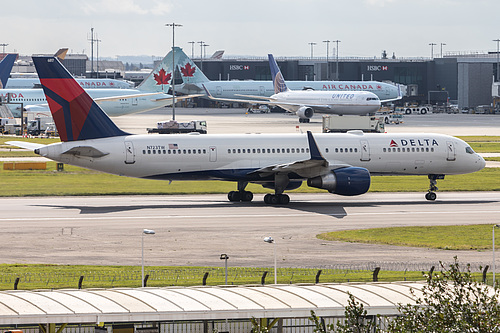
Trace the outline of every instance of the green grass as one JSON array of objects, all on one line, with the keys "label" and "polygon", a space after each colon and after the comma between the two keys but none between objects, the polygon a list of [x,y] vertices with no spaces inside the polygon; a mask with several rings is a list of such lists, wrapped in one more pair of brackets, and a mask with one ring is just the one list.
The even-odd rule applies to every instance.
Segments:
[{"label": "green grass", "polygon": [[[438,249],[455,250],[491,250],[492,242],[491,236],[492,232],[492,225],[485,224],[483,225],[440,226],[420,227],[404,227],[382,228],[355,230],[349,230],[323,233],[316,236],[320,239],[331,241],[356,242],[362,243],[379,244],[413,247],[422,247]],[[500,244],[500,235],[496,235],[497,245]]]}]

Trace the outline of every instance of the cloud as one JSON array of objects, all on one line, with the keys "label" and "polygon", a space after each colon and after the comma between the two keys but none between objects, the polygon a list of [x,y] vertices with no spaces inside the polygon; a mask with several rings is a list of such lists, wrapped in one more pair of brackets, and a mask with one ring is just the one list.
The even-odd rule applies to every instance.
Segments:
[{"label": "cloud", "polygon": [[164,15],[170,13],[172,6],[168,1],[154,0],[141,1],[135,0],[90,0],[82,2],[81,6],[84,12],[88,15],[101,15],[118,14],[153,15]]}]

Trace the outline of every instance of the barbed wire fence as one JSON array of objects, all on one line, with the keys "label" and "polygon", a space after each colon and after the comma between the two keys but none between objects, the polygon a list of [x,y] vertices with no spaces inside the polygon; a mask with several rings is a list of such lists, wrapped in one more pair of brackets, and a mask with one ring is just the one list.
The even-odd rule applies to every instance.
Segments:
[{"label": "barbed wire fence", "polygon": [[[446,263],[386,262],[365,262],[367,263],[327,265],[315,268],[305,267],[277,268],[278,283],[283,283],[352,282],[424,280],[423,273],[428,273],[433,270],[437,272],[443,269],[447,269],[453,262]],[[142,278],[140,267],[135,269],[111,270],[83,270],[79,272],[32,272],[16,273],[0,272],[0,289],[29,289],[75,288],[79,287],[79,282],[85,288],[140,287]],[[212,267],[186,268],[181,267],[177,268],[155,269],[145,269],[148,277],[148,286],[189,286],[207,284],[213,285],[224,284],[225,272],[224,267]],[[238,285],[247,284],[261,284],[265,281],[266,273],[270,283],[275,268],[255,268],[229,267],[228,272],[228,284]],[[469,264],[470,271],[475,274],[484,273],[484,266],[478,263]],[[464,271],[468,264],[459,264]]]}]

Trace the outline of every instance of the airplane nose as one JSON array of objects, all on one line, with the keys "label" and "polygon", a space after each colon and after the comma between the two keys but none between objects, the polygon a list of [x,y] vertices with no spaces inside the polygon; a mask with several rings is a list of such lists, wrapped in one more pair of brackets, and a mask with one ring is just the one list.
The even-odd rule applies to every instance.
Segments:
[{"label": "airplane nose", "polygon": [[478,169],[477,169],[478,171],[483,169],[485,167],[486,163],[486,162],[482,156],[478,155],[478,160],[476,162]]}]

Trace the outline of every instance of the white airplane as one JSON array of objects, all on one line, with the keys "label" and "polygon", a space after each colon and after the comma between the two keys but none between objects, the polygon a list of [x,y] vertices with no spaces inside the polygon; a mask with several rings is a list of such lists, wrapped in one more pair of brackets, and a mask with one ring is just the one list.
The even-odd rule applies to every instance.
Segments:
[{"label": "white airplane", "polygon": [[227,198],[231,201],[252,201],[253,193],[244,189],[248,183],[255,183],[274,190],[274,194],[268,194],[263,198],[266,204],[288,204],[290,199],[283,191],[298,188],[304,180],[310,186],[326,190],[334,194],[349,196],[360,195],[368,191],[371,181],[371,175],[428,175],[431,187],[425,197],[429,200],[436,200],[436,181],[447,175],[470,173],[480,170],[486,165],[484,159],[473,151],[469,145],[458,138],[439,134],[365,134],[359,131],[337,134],[322,133],[318,134],[262,134],[202,135],[198,133],[163,135],[132,135],[121,131],[70,75],[57,59],[52,57],[35,57],[33,59],[49,102],[51,111],[62,142],[47,145],[12,141],[7,143],[29,149],[42,156],[60,162],[119,175],[141,178],[164,180],[217,180],[237,182],[238,191],[230,191]]},{"label": "white airplane", "polygon": [[[275,93],[272,81],[241,81],[237,80],[227,81],[210,81],[188,56],[183,52],[181,48],[175,47],[175,56],[176,62],[180,68],[181,76],[184,84],[176,85],[176,91],[186,94],[200,93],[204,93],[203,84],[211,95],[217,98],[233,98],[254,99],[246,97],[248,95],[253,95],[261,97],[269,97]],[[377,95],[382,102],[386,102],[398,100],[402,98],[402,93],[399,85],[390,84],[377,81],[287,81],[287,86],[292,90],[340,91],[344,92],[355,91],[368,91]]]},{"label": "white airplane", "polygon": [[[172,52],[169,52],[162,61],[136,89],[86,89],[89,94],[103,109],[110,116],[116,116],[147,111],[172,104],[173,96],[166,93],[169,91],[172,74]],[[44,93],[42,89],[0,89],[0,95],[7,100],[10,94],[10,102],[18,104],[7,104],[15,117],[20,117],[21,113],[20,107],[20,103],[23,103],[24,109],[29,112],[43,112],[49,109]],[[175,101],[195,97],[202,95],[175,96]]]},{"label": "white airplane", "polygon": [[[133,89],[134,83],[130,81],[113,79],[105,78],[74,78],[84,89],[96,88],[103,89]],[[5,87],[7,89],[28,89],[41,88],[40,81],[38,78],[32,77],[34,78],[9,78],[7,83]]]},{"label": "white airplane", "polygon": [[272,55],[268,54],[275,94],[267,98],[263,98],[256,96],[246,96],[249,98],[262,98],[257,100],[251,100],[216,98],[212,96],[208,90],[204,85],[207,96],[212,99],[217,100],[237,102],[246,102],[254,104],[265,104],[278,106],[288,111],[296,114],[299,118],[299,122],[309,122],[315,112],[321,113],[347,115],[362,115],[374,113],[380,108],[381,102],[379,98],[373,93],[366,91],[352,91],[348,92],[338,91],[324,91],[304,90],[294,91],[289,89]]}]

